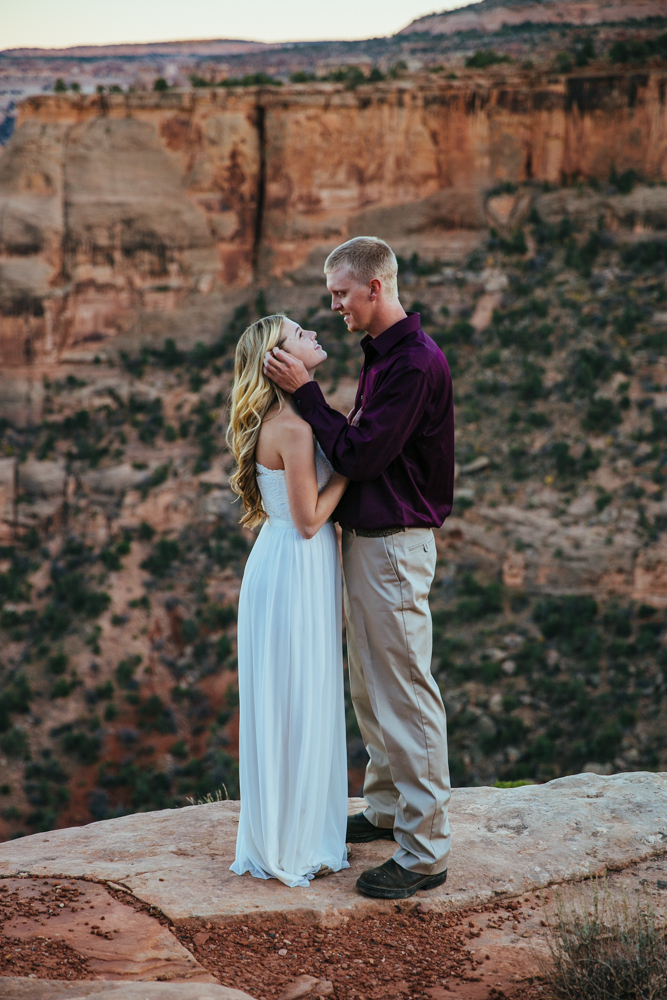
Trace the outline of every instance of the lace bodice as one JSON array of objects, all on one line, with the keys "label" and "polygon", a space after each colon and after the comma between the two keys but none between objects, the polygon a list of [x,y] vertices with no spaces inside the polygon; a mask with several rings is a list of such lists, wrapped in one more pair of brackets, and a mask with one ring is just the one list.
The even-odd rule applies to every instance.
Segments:
[{"label": "lace bodice", "polygon": [[[264,508],[270,519],[289,522],[293,524],[284,470],[271,470],[256,462],[257,477]],[[318,442],[316,442],[315,457],[318,487],[319,493],[327,485],[333,473],[333,468],[326,457]]]}]

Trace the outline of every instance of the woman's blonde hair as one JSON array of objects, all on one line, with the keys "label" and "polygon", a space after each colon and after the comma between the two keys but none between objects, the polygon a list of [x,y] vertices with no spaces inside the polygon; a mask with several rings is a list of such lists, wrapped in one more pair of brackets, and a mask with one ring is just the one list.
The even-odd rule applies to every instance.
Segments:
[{"label": "woman's blonde hair", "polygon": [[267,515],[263,508],[255,467],[255,453],[261,425],[268,411],[276,404],[282,409],[285,399],[285,393],[263,373],[264,355],[283,343],[282,327],[285,315],[275,314],[259,320],[247,328],[238,341],[235,354],[234,378],[229,403],[230,417],[226,440],[237,466],[230,478],[230,487],[241,499],[246,513],[240,521],[247,527],[254,528],[262,524]]}]

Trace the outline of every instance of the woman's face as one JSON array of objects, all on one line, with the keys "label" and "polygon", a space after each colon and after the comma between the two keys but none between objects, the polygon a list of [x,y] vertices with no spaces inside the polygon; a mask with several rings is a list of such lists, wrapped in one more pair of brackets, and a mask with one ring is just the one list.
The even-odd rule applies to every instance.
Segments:
[{"label": "woman's face", "polygon": [[327,359],[327,354],[317,342],[317,334],[313,331],[303,330],[300,325],[287,318],[283,321],[281,334],[285,342],[281,345],[283,350],[302,361],[305,367],[309,372],[313,370],[323,361]]}]

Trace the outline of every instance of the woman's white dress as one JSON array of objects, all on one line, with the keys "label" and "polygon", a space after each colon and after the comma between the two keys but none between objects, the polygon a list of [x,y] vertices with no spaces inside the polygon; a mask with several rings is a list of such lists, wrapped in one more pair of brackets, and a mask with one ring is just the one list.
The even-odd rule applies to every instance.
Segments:
[{"label": "woman's white dress", "polygon": [[[284,470],[269,470],[257,464],[258,481],[267,517],[246,564],[239,601],[238,646],[240,713],[240,777],[241,809],[235,860],[230,869],[239,875],[248,872],[261,879],[275,877],[289,886],[305,886],[322,865],[336,871],[347,867],[345,839],[347,811],[347,787],[341,627],[341,580],[337,540],[333,524],[328,522],[308,541],[301,536],[292,521]],[[316,454],[318,487],[322,491],[333,471],[318,444]]]}]

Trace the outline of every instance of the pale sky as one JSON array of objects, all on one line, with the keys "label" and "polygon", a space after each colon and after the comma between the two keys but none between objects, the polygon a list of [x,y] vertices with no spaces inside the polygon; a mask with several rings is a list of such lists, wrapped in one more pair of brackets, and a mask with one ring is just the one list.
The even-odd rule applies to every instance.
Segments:
[{"label": "pale sky", "polygon": [[328,3],[317,0],[222,0],[89,0],[0,0],[0,49],[23,47],[59,48],[74,45],[217,38],[232,38],[265,41],[291,41],[368,38],[393,34],[415,18],[433,12],[467,5],[466,0],[332,0]]}]

